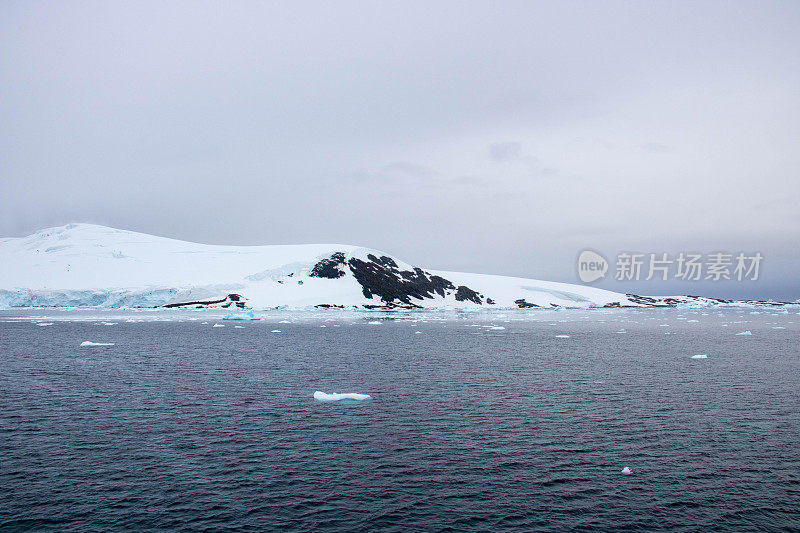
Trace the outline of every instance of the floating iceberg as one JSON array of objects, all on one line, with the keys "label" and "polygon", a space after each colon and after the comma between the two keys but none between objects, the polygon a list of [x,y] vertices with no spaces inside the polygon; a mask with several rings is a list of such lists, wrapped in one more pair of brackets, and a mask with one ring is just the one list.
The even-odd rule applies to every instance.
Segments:
[{"label": "floating iceberg", "polygon": [[215,323],[212,327],[216,328],[219,327],[226,327],[222,324]]},{"label": "floating iceberg", "polygon": [[224,316],[221,320],[236,321],[249,321],[260,320],[260,317],[256,316],[252,310],[246,312],[240,313],[232,312]]},{"label": "floating iceberg", "polygon": [[277,330],[277,329],[275,330],[271,330],[272,333],[280,333],[281,331],[282,330]]},{"label": "floating iceberg", "polygon": [[372,320],[374,321],[369,321],[368,324],[378,325],[382,324],[382,321],[378,320]]},{"label": "floating iceberg", "polygon": [[563,335],[557,335],[554,337],[559,338],[570,338],[570,336],[569,335],[565,335],[561,334]]},{"label": "floating iceberg", "polygon": [[94,342],[90,341],[85,341],[80,344],[80,346],[84,347],[91,346],[112,346],[115,344],[113,343]]},{"label": "floating iceberg", "polygon": [[315,391],[313,395],[314,399],[321,402],[355,403],[365,400],[370,399],[371,395],[356,393],[334,393],[330,394],[319,391]]},{"label": "floating iceberg", "polygon": [[704,354],[697,354],[690,357],[693,359],[706,359],[708,355]]},{"label": "floating iceberg", "polygon": [[630,468],[626,466],[621,471],[622,474],[627,475],[631,475],[632,473],[631,469]]},{"label": "floating iceberg", "polygon": [[749,336],[753,334],[748,330],[745,331],[741,332],[736,334],[736,335],[741,336]]}]

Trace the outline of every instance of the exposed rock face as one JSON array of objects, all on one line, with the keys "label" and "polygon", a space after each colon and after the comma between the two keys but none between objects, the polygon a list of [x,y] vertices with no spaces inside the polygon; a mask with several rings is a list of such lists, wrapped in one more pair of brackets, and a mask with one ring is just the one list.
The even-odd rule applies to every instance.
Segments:
[{"label": "exposed rock face", "polygon": [[434,294],[444,297],[456,289],[450,281],[438,276],[430,274],[417,267],[410,271],[406,270],[401,270],[392,258],[385,256],[379,258],[369,253],[367,262],[353,257],[347,262],[353,275],[362,287],[363,295],[370,299],[377,295],[385,303],[391,305],[404,304],[411,307],[420,307],[416,304],[411,302],[412,297],[418,299],[434,298]]},{"label": "exposed rock face", "polygon": [[519,308],[531,308],[540,307],[539,305],[527,302],[525,299],[516,299],[515,302]]},{"label": "exposed rock face", "polygon": [[467,287],[462,285],[457,288],[455,295],[455,299],[458,301],[470,301],[479,305],[483,303],[482,295],[471,289]]},{"label": "exposed rock face", "polygon": [[333,279],[337,279],[342,277],[346,274],[344,270],[345,264],[345,254],[342,252],[336,252],[330,256],[330,258],[320,260],[313,268],[308,277],[313,277]]},{"label": "exposed rock face", "polygon": [[232,293],[221,299],[215,300],[200,300],[166,304],[162,307],[169,308],[180,308],[184,307],[207,308],[214,307],[229,308],[232,304],[239,308],[245,308],[246,300],[241,295]]}]

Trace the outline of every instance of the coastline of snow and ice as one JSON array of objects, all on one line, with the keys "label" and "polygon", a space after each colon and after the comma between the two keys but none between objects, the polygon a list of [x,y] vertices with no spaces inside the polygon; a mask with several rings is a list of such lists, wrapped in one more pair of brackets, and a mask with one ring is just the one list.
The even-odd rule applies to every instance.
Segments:
[{"label": "coastline of snow and ice", "polygon": [[639,307],[697,307],[746,304],[699,297],[651,297],[628,295],[586,286],[513,277],[428,270],[414,267],[378,251],[350,245],[326,244],[257,246],[222,246],[198,244],[88,224],[73,224],[46,229],[24,238],[0,238],[0,309],[35,307],[118,308],[225,308],[229,309],[384,308],[465,309]]}]

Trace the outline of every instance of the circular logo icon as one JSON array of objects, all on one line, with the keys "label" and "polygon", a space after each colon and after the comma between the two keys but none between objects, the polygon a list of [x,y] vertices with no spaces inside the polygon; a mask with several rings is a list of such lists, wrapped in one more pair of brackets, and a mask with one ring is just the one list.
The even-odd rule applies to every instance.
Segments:
[{"label": "circular logo icon", "polygon": [[591,283],[599,279],[603,278],[608,270],[608,262],[603,256],[598,253],[591,250],[583,250],[578,257],[578,274],[581,281],[585,283]]}]

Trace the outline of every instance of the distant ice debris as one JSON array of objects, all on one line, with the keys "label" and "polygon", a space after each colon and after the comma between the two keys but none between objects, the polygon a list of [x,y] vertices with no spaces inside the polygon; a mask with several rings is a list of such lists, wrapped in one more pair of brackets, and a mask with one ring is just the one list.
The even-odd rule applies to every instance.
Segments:
[{"label": "distant ice debris", "polygon": [[368,324],[378,325],[382,324],[382,321],[378,320],[372,320],[374,321],[369,321]]},{"label": "distant ice debris", "polygon": [[79,345],[83,347],[94,346],[114,346],[115,343],[91,342],[93,341],[84,341]]},{"label": "distant ice debris", "polygon": [[54,324],[51,322],[40,322],[35,324],[38,326],[50,326]]},{"label": "distant ice debris", "polygon": [[239,325],[235,325],[234,328],[239,329],[244,329],[244,326]]},{"label": "distant ice debris", "polygon": [[212,327],[216,328],[221,327],[226,327],[224,326],[226,325],[222,324],[215,323]]},{"label": "distant ice debris", "polygon": [[559,338],[570,338],[570,335],[566,335],[562,334],[561,335],[557,335],[554,337]]},{"label": "distant ice debris", "polygon": [[333,393],[329,394],[321,391],[315,391],[313,395],[314,399],[321,402],[355,403],[365,400],[370,399],[371,395],[356,393]]},{"label": "distant ice debris", "polygon": [[275,330],[271,330],[272,333],[280,333],[281,331],[282,330],[277,330],[277,329]]},{"label": "distant ice debris", "polygon": [[749,336],[753,334],[748,330],[735,334],[738,336]]},{"label": "distant ice debris", "polygon": [[626,465],[621,471],[622,474],[625,475],[630,475],[632,474],[632,470],[628,467]]},{"label": "distant ice debris", "polygon": [[256,316],[254,312],[252,310],[242,313],[232,312],[224,316],[221,320],[236,321],[249,321],[260,320],[260,317]]},{"label": "distant ice debris", "polygon": [[707,354],[697,354],[690,357],[693,359],[705,359],[707,358]]},{"label": "distant ice debris", "polygon": [[491,326],[487,329],[492,330],[505,330],[505,327],[501,326]]}]

